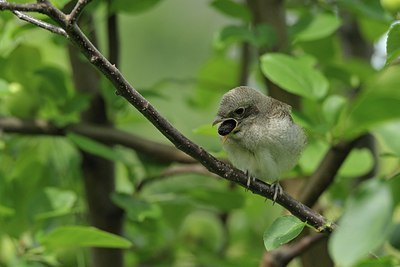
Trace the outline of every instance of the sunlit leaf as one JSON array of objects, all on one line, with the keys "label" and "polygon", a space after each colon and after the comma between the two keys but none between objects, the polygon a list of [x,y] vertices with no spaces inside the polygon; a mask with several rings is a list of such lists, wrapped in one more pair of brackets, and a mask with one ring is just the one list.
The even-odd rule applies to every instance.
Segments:
[{"label": "sunlit leaf", "polygon": [[342,166],[339,170],[339,175],[353,177],[360,176],[369,172],[371,169],[374,163],[374,161],[373,157],[371,153],[368,149],[353,149],[350,153],[350,154],[346,159]]},{"label": "sunlit leaf", "polygon": [[304,27],[298,32],[293,36],[294,42],[303,41],[311,41],[323,38],[332,34],[338,29],[341,24],[340,20],[337,16],[330,14],[322,13],[312,17]]},{"label": "sunlit leaf", "polygon": [[338,265],[345,267],[351,266],[380,246],[384,242],[388,235],[392,216],[393,206],[393,202],[388,185],[383,181],[375,179],[362,184],[347,202],[346,209],[338,224],[339,226],[333,233],[329,241],[329,250],[330,254]]},{"label": "sunlit leaf", "polygon": [[95,247],[118,248],[128,248],[131,246],[131,242],[119,236],[98,229],[93,227],[79,226],[63,226],[65,227],[60,227],[41,238],[40,243],[46,247],[53,249],[63,248],[82,247]]},{"label": "sunlit leaf", "polygon": [[390,27],[386,43],[386,51],[387,55],[386,64],[389,64],[400,56],[400,22],[396,22]]},{"label": "sunlit leaf", "polygon": [[398,138],[400,130],[400,121],[392,121],[394,122],[389,122],[382,125],[378,127],[374,128],[374,133],[375,133],[380,137],[381,137],[386,144],[388,149],[395,154],[392,155],[399,157],[400,159],[400,138]]},{"label": "sunlit leaf", "polygon": [[299,235],[302,231],[305,225],[306,224],[296,217],[291,215],[288,215],[277,218],[271,225],[271,226],[266,229],[263,236],[264,242],[265,247],[267,251],[271,251],[292,240]]},{"label": "sunlit leaf", "polygon": [[296,58],[286,55],[278,53],[269,53],[261,56],[261,69],[266,76],[284,89],[292,93],[312,99],[319,99],[325,96],[328,90],[329,85],[327,79],[323,76],[321,72],[313,68],[305,62]]},{"label": "sunlit leaf", "polygon": [[347,99],[343,97],[338,95],[330,95],[324,102],[322,106],[323,113],[326,121],[331,125],[335,125],[338,120],[340,115],[347,103]]}]

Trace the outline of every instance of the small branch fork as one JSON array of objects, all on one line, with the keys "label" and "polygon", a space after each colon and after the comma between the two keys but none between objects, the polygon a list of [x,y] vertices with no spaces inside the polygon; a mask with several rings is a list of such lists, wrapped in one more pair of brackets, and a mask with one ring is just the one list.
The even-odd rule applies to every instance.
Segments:
[{"label": "small branch fork", "polygon": [[[99,71],[101,71],[117,90],[117,94],[122,96],[128,101],[140,112],[168,139],[179,149],[192,157],[198,161],[210,171],[227,180],[232,181],[245,187],[247,183],[247,178],[246,174],[228,164],[218,160],[202,148],[187,138],[169,123],[140,93],[131,86],[118,69],[105,58],[82,32],[76,23],[83,9],[90,1],[81,0],[77,2],[71,13],[67,15],[55,7],[47,0],[39,0],[35,3],[31,4],[13,4],[0,0],[0,10],[9,10],[13,12],[36,12],[45,14],[55,21],[61,29],[65,31],[67,35],[61,34],[69,39]],[[276,202],[284,207],[296,216],[321,232],[330,232],[334,229],[334,225],[329,223],[325,218],[302,203],[294,199],[285,192],[277,197]],[[247,188],[254,193],[260,195],[269,199],[273,198],[274,192],[269,185],[260,180],[256,180]],[[41,27],[35,19],[29,22],[55,33],[53,27]],[[60,35],[61,30],[57,30]]]}]

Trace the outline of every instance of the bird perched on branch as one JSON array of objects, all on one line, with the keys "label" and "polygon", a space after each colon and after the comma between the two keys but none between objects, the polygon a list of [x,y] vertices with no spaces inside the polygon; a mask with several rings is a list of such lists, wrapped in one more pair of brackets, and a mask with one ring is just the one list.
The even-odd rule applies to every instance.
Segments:
[{"label": "bird perched on branch", "polygon": [[267,96],[249,87],[241,86],[228,91],[222,98],[217,115],[212,125],[220,123],[218,128],[218,132],[222,137],[223,147],[233,165],[244,172],[248,175],[247,187],[249,187],[251,180],[257,178],[272,183],[274,191],[273,201],[275,202],[277,195],[282,193],[282,188],[279,183],[279,179],[284,172],[289,170],[294,167],[298,159],[306,144],[306,136],[302,128],[294,123],[290,114],[291,108],[289,105],[275,99]]}]

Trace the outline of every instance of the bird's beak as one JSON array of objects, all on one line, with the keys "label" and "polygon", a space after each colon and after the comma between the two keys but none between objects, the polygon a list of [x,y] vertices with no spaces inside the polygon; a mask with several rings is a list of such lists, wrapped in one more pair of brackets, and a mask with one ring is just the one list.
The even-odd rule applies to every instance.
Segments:
[{"label": "bird's beak", "polygon": [[219,123],[223,122],[225,119],[224,119],[219,116],[217,116],[214,121],[213,120],[212,126],[214,126]]}]

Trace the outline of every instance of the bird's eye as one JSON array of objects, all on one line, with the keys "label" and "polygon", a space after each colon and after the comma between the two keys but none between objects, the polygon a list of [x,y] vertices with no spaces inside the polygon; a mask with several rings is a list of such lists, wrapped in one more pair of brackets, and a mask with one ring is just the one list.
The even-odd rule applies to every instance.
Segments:
[{"label": "bird's eye", "polygon": [[234,111],[234,113],[237,115],[242,115],[244,113],[245,109],[242,107],[239,108]]}]

